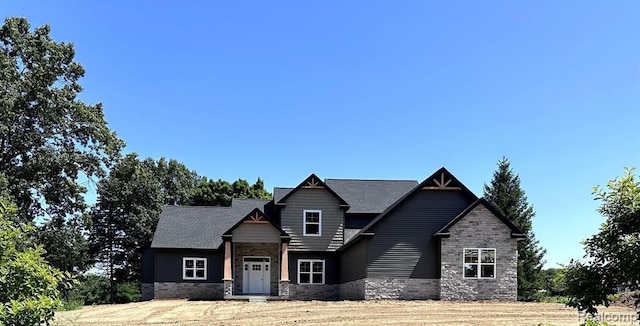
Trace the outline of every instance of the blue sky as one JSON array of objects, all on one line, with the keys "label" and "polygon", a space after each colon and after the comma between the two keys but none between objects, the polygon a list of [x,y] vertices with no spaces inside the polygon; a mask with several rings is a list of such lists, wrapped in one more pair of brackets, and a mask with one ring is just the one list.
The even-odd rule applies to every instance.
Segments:
[{"label": "blue sky", "polygon": [[510,159],[536,212],[534,231],[547,251],[547,267],[583,256],[581,240],[596,232],[601,222],[591,188],[623,174],[623,166],[640,166],[640,28],[638,1],[178,1],[52,1],[25,1],[3,2],[0,15],[27,17],[34,26],[50,23],[55,40],[75,43],[76,58],[86,69],[82,99],[91,103],[103,102],[108,124],[127,142],[126,152],[137,152],[142,156],[175,158],[205,176],[230,180],[263,178],[267,186],[294,186],[312,172],[324,178],[423,179],[444,165],[479,196],[503,154]]}]

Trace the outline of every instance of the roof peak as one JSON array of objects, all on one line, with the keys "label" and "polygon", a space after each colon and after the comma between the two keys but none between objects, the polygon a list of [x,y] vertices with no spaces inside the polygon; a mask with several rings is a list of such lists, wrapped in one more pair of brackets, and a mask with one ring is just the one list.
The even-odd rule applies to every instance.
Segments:
[{"label": "roof peak", "polygon": [[202,209],[221,208],[225,208],[227,209],[232,207],[230,206],[218,206],[200,205],[164,205],[163,208],[170,208],[174,207],[175,208],[179,208],[198,209]]},{"label": "roof peak", "polygon": [[350,178],[327,178],[324,180],[335,180],[354,181],[378,181],[407,182],[413,182],[417,183],[418,181],[417,180],[403,179],[368,179]]}]

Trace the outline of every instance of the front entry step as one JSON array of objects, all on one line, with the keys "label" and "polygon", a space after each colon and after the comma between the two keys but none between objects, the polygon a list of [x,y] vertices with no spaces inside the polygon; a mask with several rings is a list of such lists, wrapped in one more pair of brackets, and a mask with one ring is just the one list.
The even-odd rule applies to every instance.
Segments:
[{"label": "front entry step", "polygon": [[248,294],[244,295],[240,294],[242,295],[237,295],[225,296],[223,300],[247,301],[248,302],[263,303],[269,301],[286,301],[290,299],[287,297],[280,296],[258,295],[254,295]]},{"label": "front entry step", "polygon": [[267,302],[267,297],[265,296],[250,296],[249,299],[249,303],[262,303],[266,304]]}]

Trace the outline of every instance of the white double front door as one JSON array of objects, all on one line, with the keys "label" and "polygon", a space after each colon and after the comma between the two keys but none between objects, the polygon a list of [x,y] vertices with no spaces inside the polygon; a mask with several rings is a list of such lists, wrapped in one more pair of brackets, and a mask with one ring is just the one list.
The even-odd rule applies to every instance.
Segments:
[{"label": "white double front door", "polygon": [[243,293],[248,294],[270,294],[270,263],[269,258],[255,257],[244,257],[243,268]]}]

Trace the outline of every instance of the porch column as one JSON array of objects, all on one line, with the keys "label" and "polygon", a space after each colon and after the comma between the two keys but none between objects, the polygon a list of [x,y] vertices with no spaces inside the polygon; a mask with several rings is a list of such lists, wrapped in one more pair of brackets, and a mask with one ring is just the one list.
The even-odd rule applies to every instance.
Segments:
[{"label": "porch column", "polygon": [[224,241],[225,245],[224,268],[223,278],[224,286],[224,297],[231,296],[233,292],[232,265],[231,245],[231,241],[226,240]]},{"label": "porch column", "polygon": [[289,273],[288,266],[289,268],[288,257],[288,242],[281,242],[281,277],[279,283],[279,296],[284,297],[289,297]]},{"label": "porch column", "polygon": [[281,244],[281,249],[282,253],[281,256],[281,281],[289,281],[288,259],[288,243],[284,242],[282,243]]}]

